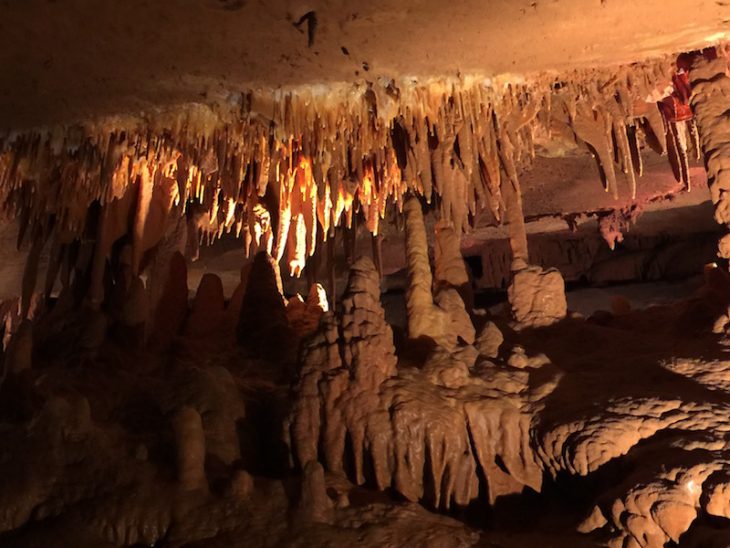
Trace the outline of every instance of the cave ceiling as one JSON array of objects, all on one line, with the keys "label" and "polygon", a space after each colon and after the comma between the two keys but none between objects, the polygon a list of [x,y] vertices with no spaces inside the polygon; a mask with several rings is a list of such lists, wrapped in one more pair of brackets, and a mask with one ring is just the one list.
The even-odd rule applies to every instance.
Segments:
[{"label": "cave ceiling", "polygon": [[[21,219],[20,243],[25,235],[45,241],[56,223],[71,241],[88,229],[90,205],[102,205],[102,231],[112,239],[130,230],[135,241],[132,262],[136,271],[144,252],[157,244],[168,219],[189,212],[207,242],[230,232],[244,236],[247,250],[268,249],[297,276],[316,247],[335,227],[360,222],[376,235],[391,203],[400,211],[406,194],[412,191],[426,199],[441,219],[463,232],[486,226],[509,224],[510,193],[515,191],[526,218],[625,209],[706,184],[700,160],[697,130],[691,115],[686,74],[677,62],[677,53],[718,45],[722,56],[730,15],[723,2],[533,1],[468,2],[450,6],[438,1],[377,1],[359,7],[343,2],[261,2],[230,0],[169,0],[98,4],[87,0],[33,1],[3,5],[0,68],[12,84],[0,92],[0,195],[5,213]],[[523,201],[519,179],[527,184]],[[504,180],[514,189],[505,195]]]}]

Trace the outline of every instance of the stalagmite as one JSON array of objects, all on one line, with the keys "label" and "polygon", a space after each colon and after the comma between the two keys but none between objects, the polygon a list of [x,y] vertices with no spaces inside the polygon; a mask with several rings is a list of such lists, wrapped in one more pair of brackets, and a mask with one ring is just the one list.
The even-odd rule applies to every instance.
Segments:
[{"label": "stalagmite", "polygon": [[311,287],[305,301],[298,294],[288,300],[286,311],[289,324],[298,337],[307,337],[316,331],[321,317],[327,311],[329,307],[325,290],[321,285],[315,283]]},{"label": "stalagmite", "polygon": [[556,268],[544,270],[536,266],[530,266],[512,275],[513,279],[508,288],[508,297],[515,322],[517,327],[521,328],[540,327],[550,325],[565,318],[567,311],[567,304],[565,294],[565,283],[561,274]]},{"label": "stalagmite", "polygon": [[[394,375],[396,362],[392,331],[384,319],[384,312],[379,302],[380,291],[378,275],[370,258],[362,257],[353,264],[346,292],[343,297],[341,317],[337,318],[330,312],[325,314],[316,333],[307,343],[303,351],[299,386],[303,397],[295,407],[292,420],[292,438],[298,460],[303,463],[318,458],[317,440],[322,436],[326,462],[330,470],[341,470],[345,439],[343,419],[352,419],[356,417],[339,417],[357,412],[358,406],[372,407],[375,403],[374,394],[380,384]],[[353,433],[356,453],[356,476],[359,483],[363,481],[361,446],[364,441],[365,425],[361,423]],[[356,402],[347,399],[337,402],[337,396],[347,389],[348,382],[355,389],[363,392]],[[324,375],[331,375],[332,389],[321,395],[318,383]],[[320,397],[324,397],[331,414],[325,424],[321,424]],[[384,481],[389,472],[376,470],[377,477]],[[383,459],[377,459],[376,468],[387,465]]]},{"label": "stalagmite", "polygon": [[444,287],[437,292],[435,303],[432,291],[433,279],[428,254],[428,247],[423,216],[419,200],[411,197],[404,206],[406,218],[406,254],[408,270],[408,286],[406,300],[408,315],[408,327],[409,337],[414,340],[425,339],[430,340],[449,349],[455,348],[459,336],[468,343],[473,342],[473,327],[465,311],[463,302],[454,288]]},{"label": "stalagmite", "polygon": [[143,336],[145,326],[149,318],[149,303],[144,282],[140,277],[134,277],[127,292],[120,314],[120,320],[122,324],[128,327],[140,328]]},{"label": "stalagmite", "polygon": [[333,520],[333,505],[327,494],[326,488],[324,471],[321,464],[315,461],[310,461],[304,466],[298,514],[301,520],[317,523],[331,523]]},{"label": "stalagmite", "polygon": [[459,234],[453,227],[442,224],[435,227],[436,236],[434,246],[434,275],[436,291],[443,287],[450,287],[457,290],[468,309],[473,307],[473,295],[469,283],[469,278],[461,251]]},{"label": "stalagmite", "polygon": [[502,333],[494,323],[490,321],[485,324],[481,331],[474,344],[480,355],[490,359],[493,359],[497,357],[501,346],[504,341],[504,337]]},{"label": "stalagmite", "polygon": [[441,313],[433,304],[432,289],[432,276],[429,263],[428,250],[425,227],[420,201],[416,198],[411,197],[404,204],[406,236],[406,254],[408,269],[408,287],[406,300],[408,313],[408,331],[410,339],[417,339],[421,337],[429,337],[434,339],[440,335]]},{"label": "stalagmite", "polygon": [[201,280],[194,298],[189,316],[186,322],[185,332],[188,337],[202,339],[224,333],[224,329],[222,325],[225,321],[225,298],[221,278],[215,274],[206,273]]},{"label": "stalagmite", "polygon": [[235,332],[237,326],[239,321],[241,309],[245,296],[248,279],[252,265],[251,263],[246,263],[242,268],[240,274],[240,280],[238,284],[231,295],[226,307],[226,326],[231,332]]},{"label": "stalagmite", "polygon": [[[708,207],[698,154],[702,148],[716,220],[730,229],[730,75],[724,2],[680,0],[639,7],[629,1],[497,2],[510,21],[493,21],[486,6],[391,0],[351,8],[347,2],[260,3],[232,0],[98,3],[90,28],[71,24],[89,1],[3,3],[0,46],[24,36],[23,56],[0,48],[6,84],[0,102],[8,127],[0,127],[0,389],[0,546],[369,546],[604,545],[615,548],[730,545],[730,274],[714,262],[715,225],[702,222]],[[705,265],[705,277],[675,284],[609,286],[695,275]],[[679,58],[661,50],[719,46]],[[45,111],[17,99],[43,91]],[[730,233],[719,242],[719,256],[730,259]],[[403,41],[393,30],[415,28],[423,33]],[[434,43],[454,67],[433,59]],[[212,36],[232,46],[206,50]],[[21,17],[44,6],[49,18]],[[537,24],[566,32],[526,32]],[[66,55],[89,53],[71,68]],[[78,36],[60,37],[57,30],[79,29]]]},{"label": "stalagmite", "polygon": [[181,253],[175,253],[170,260],[163,292],[153,316],[150,336],[150,343],[153,347],[166,348],[180,332],[183,326],[187,313],[188,292],[186,263]]},{"label": "stalagmite", "polygon": [[297,349],[292,347],[292,333],[286,311],[286,305],[281,288],[281,283],[276,262],[265,252],[260,252],[254,259],[247,281],[245,294],[242,304],[236,332],[239,343],[255,354],[262,355],[273,352],[275,356],[292,355]]},{"label": "stalagmite", "polygon": [[205,436],[200,414],[194,409],[190,407],[183,407],[176,412],[173,418],[173,427],[175,434],[175,438],[177,462],[177,475],[181,488],[186,491],[197,490],[207,490],[208,486],[205,471]]},{"label": "stalagmite", "polygon": [[371,260],[367,257],[361,257],[352,265],[347,288],[342,299],[342,336],[344,344],[343,365],[349,369],[356,380],[366,385],[374,386],[395,374],[396,362],[392,331],[385,321],[385,314],[380,304],[380,278]]},{"label": "stalagmite", "polygon": [[253,476],[244,470],[237,470],[232,478],[227,490],[227,495],[236,498],[249,499],[255,489]]}]

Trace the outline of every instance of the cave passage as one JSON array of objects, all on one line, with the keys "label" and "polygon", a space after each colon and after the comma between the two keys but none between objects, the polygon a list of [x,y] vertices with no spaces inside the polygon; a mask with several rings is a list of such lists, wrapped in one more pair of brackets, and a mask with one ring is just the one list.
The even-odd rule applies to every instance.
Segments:
[{"label": "cave passage", "polygon": [[315,0],[305,7],[281,0],[173,0],[95,5],[91,0],[28,1],[0,6],[0,69],[6,81],[0,106],[0,546],[16,547],[483,546],[728,547],[730,542],[730,80],[727,2],[691,1],[471,0],[451,6],[435,0],[377,0],[361,7]]}]

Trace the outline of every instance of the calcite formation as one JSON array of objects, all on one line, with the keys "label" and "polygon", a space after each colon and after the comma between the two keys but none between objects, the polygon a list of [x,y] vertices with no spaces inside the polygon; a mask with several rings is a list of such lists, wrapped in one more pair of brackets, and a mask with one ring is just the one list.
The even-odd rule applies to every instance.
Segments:
[{"label": "calcite formation", "polygon": [[[574,61],[558,72],[387,77],[343,43],[334,51],[356,64],[358,79],[325,86],[298,74],[296,87],[250,86],[159,109],[0,133],[0,238],[0,258],[21,266],[0,301],[0,546],[466,546],[605,545],[613,547],[730,546],[730,274],[730,235],[721,237],[717,262],[692,264],[699,289],[689,298],[643,309],[618,291],[587,319],[574,311],[565,281],[585,283],[577,266],[569,277],[533,245],[536,231],[552,223],[575,239],[557,252],[574,264],[598,253],[577,234],[590,216],[597,249],[619,256],[633,226],[656,205],[706,189],[696,177],[703,156],[715,221],[730,228],[730,84],[726,46],[591,69]],[[316,1],[305,10],[269,8],[307,49],[310,69],[330,63],[336,27],[393,25],[389,18],[419,17],[406,6],[396,14],[363,7],[368,23],[354,7],[329,6],[344,18],[329,19]],[[572,166],[595,164],[598,194],[611,201],[573,209],[552,196],[555,184],[525,184],[531,165],[557,158]],[[503,234],[500,251],[464,261],[467,234],[488,229]],[[659,236],[645,239],[626,271],[652,253],[680,261]],[[253,9],[246,1],[209,1],[206,7],[233,13]],[[574,1],[524,4],[537,17]],[[554,204],[527,216],[529,193]],[[278,74],[303,56],[292,53],[270,69]],[[654,186],[642,196],[643,175],[653,169]],[[490,280],[492,292],[477,292],[476,277]],[[714,44],[726,34],[692,43]],[[649,160],[651,150],[667,161]],[[677,1],[661,8],[674,13]]]},{"label": "calcite formation", "polygon": [[[521,207],[519,172],[529,164],[537,146],[563,133],[593,153],[604,185],[615,197],[623,191],[634,197],[641,169],[639,148],[651,146],[670,158],[678,178],[688,187],[687,150],[695,141],[694,120],[678,121],[675,110],[657,107],[662,98],[683,97],[669,57],[656,62],[623,67],[610,71],[576,71],[559,80],[542,76],[518,85],[467,78],[397,86],[393,81],[373,83],[324,96],[312,90],[243,93],[231,103],[158,112],[144,119],[118,118],[66,127],[5,134],[0,141],[0,201],[5,212],[20,219],[19,242],[31,241],[23,292],[24,316],[38,276],[38,257],[51,246],[57,262],[74,259],[70,251],[85,234],[92,233],[96,244],[88,297],[92,303],[101,303],[105,268],[122,237],[131,243],[130,269],[135,276],[148,266],[150,255],[176,250],[195,258],[197,243],[232,233],[242,238],[247,254],[264,250],[285,262],[290,273],[299,275],[320,241],[328,240],[334,226],[350,225],[358,215],[375,235],[390,203],[401,207],[409,191],[436,202],[441,219],[461,234],[479,210],[488,209],[497,221],[507,220],[519,269],[527,254]],[[58,271],[47,270],[47,285],[52,287]]]},{"label": "calcite formation", "polygon": [[[282,297],[271,257],[258,255],[247,279],[237,322],[225,336],[196,326],[204,309],[217,318],[230,317],[220,300],[220,281],[209,274],[168,333],[178,350],[172,352],[152,339],[137,346],[126,345],[127,327],[143,320],[92,307],[61,324],[43,317],[22,323],[5,354],[7,372],[0,386],[3,436],[9,441],[0,471],[2,540],[60,535],[71,545],[101,543],[216,542],[230,545],[245,530],[247,542],[290,541],[288,523],[308,542],[351,538],[351,532],[368,523],[372,543],[386,535],[411,534],[420,539],[448,538],[447,544],[472,545],[483,535],[447,518],[428,517],[416,502],[438,509],[468,506],[482,500],[496,506],[528,491],[549,493],[572,479],[595,481],[597,491],[587,490],[579,532],[614,546],[637,545],[658,546],[710,534],[700,528],[704,515],[727,518],[728,467],[726,394],[729,386],[725,334],[712,334],[713,321],[730,303],[727,277],[712,277],[704,295],[676,306],[626,312],[601,325],[572,317],[517,332],[502,318],[468,317],[474,338],[435,342],[420,362],[400,354],[380,301],[381,279],[370,257],[354,261],[346,290],[335,309],[325,309],[321,288],[314,285],[306,302]],[[299,494],[287,499],[292,489],[268,477],[278,447],[291,451],[278,465],[301,467]],[[295,378],[289,375],[289,355],[269,350],[266,333],[288,333],[291,342],[303,337]],[[380,502],[361,507],[361,486],[399,492],[409,503]],[[272,401],[290,401],[250,431],[264,393]],[[244,308],[261,309],[263,303],[279,311],[273,323],[250,324]],[[234,332],[243,333],[243,325],[259,328],[261,346],[245,336],[236,350]],[[62,348],[80,362],[76,367],[55,363]],[[102,330],[81,348],[70,335]],[[455,291],[441,274],[428,291]],[[276,526],[263,518],[268,512],[289,518]],[[454,254],[441,250],[434,271],[448,272],[441,260]],[[415,520],[421,530],[397,533]],[[414,199],[405,208],[420,214],[420,204]],[[292,381],[291,400],[280,396]],[[115,385],[110,398],[100,387]],[[716,543],[723,533],[722,527],[713,533]],[[126,299],[139,302],[131,289]],[[88,353],[90,345],[105,352]]]},{"label": "calcite formation", "polygon": [[515,273],[508,289],[508,296],[514,320],[519,328],[546,326],[561,320],[567,315],[567,305],[564,282],[560,272],[556,269],[544,270],[535,266],[525,268]]},{"label": "calcite formation", "polygon": [[[434,506],[447,508],[452,504],[465,505],[479,496],[480,480],[476,470],[482,469],[491,501],[504,494],[519,492],[525,484],[539,490],[543,475],[528,448],[530,414],[556,385],[557,371],[544,375],[551,367],[546,360],[532,360],[518,366],[488,362],[499,346],[495,325],[488,325],[479,340],[484,355],[474,346],[465,346],[456,354],[435,349],[421,372],[416,368],[397,369],[390,329],[384,322],[379,300],[379,280],[370,260],[362,259],[353,267],[340,318],[329,314],[305,347],[297,389],[297,399],[290,421],[293,453],[302,465],[321,458],[330,471],[342,473],[347,454],[352,454],[353,479],[358,485],[371,480],[379,489],[393,487],[410,500],[428,499]],[[530,382],[531,370],[544,371],[541,380]],[[406,208],[419,208],[417,201],[410,201]],[[497,458],[511,474],[494,464]]]},{"label": "calcite formation", "polygon": [[[727,75],[727,59],[712,49],[687,57],[682,60],[688,70],[692,89],[691,101],[698,125],[701,130],[700,139],[708,172],[708,181],[715,210],[715,219],[719,223],[727,226],[730,222],[730,206],[727,195],[730,185],[728,179],[727,156],[730,149],[730,118],[727,113],[730,103],[730,79]],[[719,243],[719,255],[724,258],[730,257],[730,240],[726,235]]]},{"label": "calcite formation", "polygon": [[409,337],[414,340],[423,339],[433,342],[448,349],[455,348],[460,338],[469,345],[474,339],[473,328],[465,311],[463,301],[451,281],[459,282],[465,278],[463,260],[459,257],[453,260],[454,250],[448,251],[449,246],[454,246],[458,243],[453,240],[446,240],[442,235],[437,267],[439,278],[435,295],[433,290],[434,282],[429,260],[426,232],[420,201],[415,198],[409,198],[405,205],[406,253],[409,283],[406,298]]}]

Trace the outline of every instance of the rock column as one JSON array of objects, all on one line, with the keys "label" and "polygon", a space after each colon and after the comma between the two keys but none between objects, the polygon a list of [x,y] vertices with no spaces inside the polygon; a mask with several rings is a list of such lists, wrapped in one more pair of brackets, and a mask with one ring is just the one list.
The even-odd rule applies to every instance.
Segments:
[{"label": "rock column", "polygon": [[[727,59],[712,48],[680,59],[680,66],[688,68],[692,90],[691,101],[700,137],[700,141],[705,161],[711,198],[715,208],[715,218],[718,223],[730,226],[730,78],[727,73]],[[730,234],[726,234],[719,242],[719,256],[730,259]]]}]

